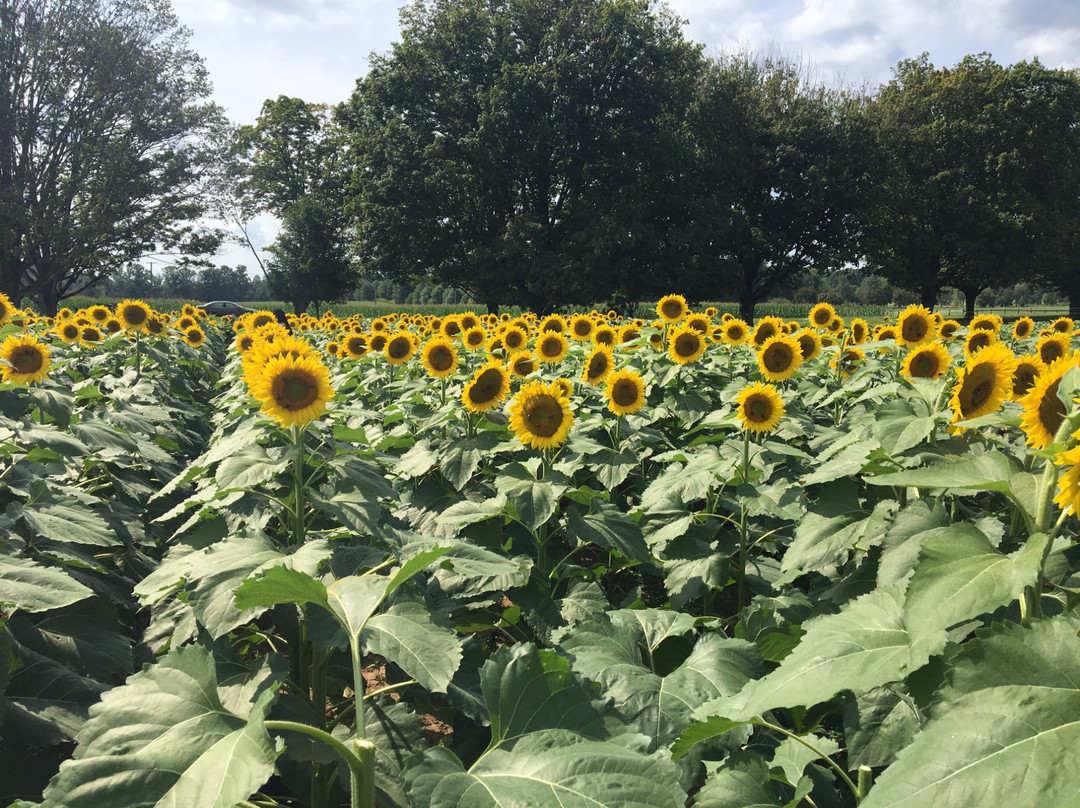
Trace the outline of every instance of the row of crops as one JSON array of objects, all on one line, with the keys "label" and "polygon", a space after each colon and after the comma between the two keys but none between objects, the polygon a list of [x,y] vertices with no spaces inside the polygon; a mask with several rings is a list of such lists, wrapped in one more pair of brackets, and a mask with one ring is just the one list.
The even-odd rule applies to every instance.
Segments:
[{"label": "row of crops", "polygon": [[56,808],[162,806],[660,807],[977,806],[1006,795],[1013,806],[1072,806],[1080,792],[1080,631],[1076,504],[1080,501],[1080,354],[1073,351],[1074,323],[980,318],[965,327],[912,305],[892,323],[845,322],[825,303],[795,321],[691,312],[675,294],[658,302],[655,320],[622,320],[612,313],[511,317],[397,314],[381,318],[256,314],[219,322],[190,307],[165,314],[134,300],[39,318],[0,299],[0,452],[0,658],[0,802]]}]

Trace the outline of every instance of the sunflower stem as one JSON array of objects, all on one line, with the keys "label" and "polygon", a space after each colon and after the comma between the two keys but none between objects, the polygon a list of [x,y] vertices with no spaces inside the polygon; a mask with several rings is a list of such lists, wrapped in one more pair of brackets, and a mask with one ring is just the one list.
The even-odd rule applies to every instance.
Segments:
[{"label": "sunflower stem", "polygon": [[141,375],[141,344],[140,333],[137,329],[135,332],[135,376],[137,382]]},{"label": "sunflower stem", "polygon": [[293,543],[297,548],[305,542],[305,520],[304,515],[305,505],[303,472],[304,462],[304,438],[306,431],[306,426],[293,425],[291,429],[291,435],[295,450],[295,455],[293,461],[293,482],[294,486],[293,509]]},{"label": "sunflower stem", "polygon": [[[746,564],[748,552],[748,530],[746,509],[744,505],[741,509],[739,524],[740,539],[739,544],[739,556],[737,574],[737,608],[740,613],[744,607],[746,599]],[[744,429],[743,440],[742,472],[743,484],[749,484],[749,457],[750,431]]]}]

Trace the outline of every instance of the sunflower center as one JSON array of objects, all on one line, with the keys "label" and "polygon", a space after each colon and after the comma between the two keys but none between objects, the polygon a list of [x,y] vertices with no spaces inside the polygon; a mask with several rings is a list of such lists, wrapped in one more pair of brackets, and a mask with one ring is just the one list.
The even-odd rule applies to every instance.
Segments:
[{"label": "sunflower center", "polygon": [[973,334],[968,343],[970,352],[974,352],[988,346],[991,341],[991,337],[989,331],[980,330]]},{"label": "sunflower center", "polygon": [[618,406],[625,407],[631,406],[637,402],[639,397],[639,390],[637,385],[632,379],[621,379],[615,383],[612,389],[611,398]]},{"label": "sunflower center", "polygon": [[1024,395],[1030,390],[1034,383],[1037,372],[1036,368],[1029,365],[1020,365],[1014,374],[1013,381],[1013,391],[1015,396],[1019,397]]},{"label": "sunflower center", "polygon": [[773,325],[767,323],[759,326],[754,336],[754,342],[759,345],[761,345],[768,339],[776,335],[777,331]]},{"label": "sunflower center", "polygon": [[535,395],[524,402],[522,409],[523,419],[528,429],[531,433],[540,437],[550,437],[556,433],[562,423],[564,415],[562,407],[557,398],[546,393]]},{"label": "sunflower center", "polygon": [[590,335],[592,331],[591,323],[584,321],[578,321],[574,327],[574,333],[578,336],[582,336],[582,337]]},{"label": "sunflower center", "polygon": [[763,356],[763,362],[768,370],[772,372],[782,372],[787,370],[791,365],[794,359],[793,353],[790,347],[783,343],[776,343],[769,348]]},{"label": "sunflower center", "polygon": [[924,378],[934,378],[938,374],[939,364],[937,357],[933,354],[929,352],[919,352],[912,357],[910,368],[913,376]]},{"label": "sunflower center", "polygon": [[1025,321],[1019,321],[1015,327],[1014,334],[1019,338],[1024,338],[1031,332],[1031,326]]},{"label": "sunflower center", "polygon": [[1048,387],[1043,395],[1038,407],[1038,416],[1041,423],[1050,436],[1055,436],[1066,415],[1065,408],[1057,394],[1060,380],[1054,382]]},{"label": "sunflower center", "polygon": [[682,317],[682,304],[676,300],[670,300],[664,302],[661,307],[661,311],[665,318],[676,320]]},{"label": "sunflower center", "polygon": [[394,359],[403,359],[408,355],[410,346],[408,339],[399,337],[391,340],[387,349],[388,355]]},{"label": "sunflower center", "polygon": [[1040,350],[1040,357],[1045,364],[1050,364],[1062,356],[1064,352],[1060,344],[1056,340],[1044,343]]},{"label": "sunflower center", "polygon": [[557,339],[546,339],[541,344],[541,353],[547,357],[555,357],[559,355],[562,349],[561,344]]},{"label": "sunflower center", "polygon": [[736,341],[743,339],[745,334],[741,326],[732,326],[727,331],[728,340]]},{"label": "sunflower center", "polygon": [[909,316],[901,325],[901,332],[904,339],[910,342],[920,342],[926,336],[928,329],[928,324],[922,316]]},{"label": "sunflower center", "polygon": [[446,346],[440,345],[434,348],[429,352],[428,359],[431,366],[437,371],[445,371],[451,369],[453,362],[453,356],[450,350]]},{"label": "sunflower center", "polygon": [[815,347],[813,339],[809,336],[804,336],[799,338],[799,343],[800,351],[804,360],[809,359],[813,356]]},{"label": "sunflower center", "polygon": [[675,345],[675,351],[681,357],[688,357],[692,356],[698,351],[700,344],[700,338],[696,333],[685,333],[676,338]]},{"label": "sunflower center", "polygon": [[293,410],[302,409],[312,404],[316,400],[318,390],[315,379],[306,374],[292,373],[288,374],[282,374],[273,381],[273,395],[278,404],[286,409]]},{"label": "sunflower center", "polygon": [[528,358],[517,360],[514,366],[516,371],[519,375],[526,376],[533,372],[534,368],[533,360]]},{"label": "sunflower center", "polygon": [[126,322],[136,326],[144,323],[147,318],[147,313],[142,307],[135,305],[129,305],[123,308],[123,316]]},{"label": "sunflower center", "polygon": [[832,319],[832,314],[826,309],[817,309],[813,315],[813,321],[816,326],[827,326]]},{"label": "sunflower center", "polygon": [[589,364],[587,374],[588,378],[593,379],[600,377],[607,371],[608,366],[608,362],[606,354],[598,353],[591,358]]},{"label": "sunflower center", "polygon": [[962,392],[967,391],[967,401],[964,407],[965,402],[961,399],[961,409],[965,416],[978,411],[989,401],[993,392],[996,378],[994,369],[988,364],[980,364],[973,369],[966,379]]},{"label": "sunflower center", "polygon": [[523,343],[523,337],[517,332],[508,332],[504,337],[504,342],[507,347],[511,349],[519,348]]},{"label": "sunflower center", "polygon": [[746,414],[749,419],[755,422],[766,422],[771,414],[771,408],[770,404],[766,399],[756,396],[750,398],[747,402],[745,409]]},{"label": "sunflower center", "polygon": [[35,373],[42,367],[43,361],[43,356],[40,350],[33,346],[23,346],[15,351],[10,358],[10,362],[20,374]]},{"label": "sunflower center", "polygon": [[490,368],[482,372],[470,388],[469,396],[471,400],[478,404],[485,403],[494,399],[501,389],[503,380],[502,372],[496,368]]}]

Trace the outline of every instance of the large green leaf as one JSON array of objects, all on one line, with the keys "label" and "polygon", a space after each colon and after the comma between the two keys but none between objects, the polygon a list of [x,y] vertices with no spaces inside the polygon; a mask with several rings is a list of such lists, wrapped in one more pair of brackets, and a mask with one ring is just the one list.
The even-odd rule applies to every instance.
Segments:
[{"label": "large green leaf", "polygon": [[[1025,474],[1015,459],[998,452],[990,452],[980,455],[966,455],[959,459],[913,469],[877,475],[867,475],[865,480],[868,484],[953,490],[992,491],[1007,495],[1031,513],[1032,499],[1028,494],[1030,487]],[[1016,487],[1012,486],[1014,477],[1018,478]]]},{"label": "large green leaf", "polygon": [[73,760],[66,764],[45,791],[45,808],[142,808],[146,806],[205,806],[209,808],[230,808],[250,795],[273,774],[276,751],[263,726],[265,712],[276,687],[261,688],[259,701],[249,706],[249,715],[237,715],[225,709],[220,698],[213,656],[208,650],[194,645],[178,649],[129,679],[127,684],[106,693],[81,731]]},{"label": "large green leaf", "polygon": [[41,565],[29,559],[13,556],[1,556],[0,561],[0,605],[31,612],[45,611],[66,606],[92,596],[92,590],[76,581],[60,568]]},{"label": "large green leaf", "polygon": [[581,514],[578,508],[570,508],[567,521],[567,535],[583,544],[594,544],[606,550],[615,551],[627,559],[643,562],[649,561],[651,556],[639,526],[630,518],[610,504],[594,502],[593,512]]},{"label": "large green leaf", "polygon": [[400,601],[391,605],[386,611],[370,617],[366,622],[360,635],[360,644],[365,652],[378,654],[396,664],[429,691],[445,692],[462,658],[462,642],[453,631],[437,623],[425,605],[409,601]]},{"label": "large green leaf", "polygon": [[930,721],[884,773],[862,803],[863,808],[949,808],[996,804],[1006,798],[1009,808],[1072,808],[1080,798],[1080,767],[1076,766],[1080,739],[1080,677],[1076,663],[1080,656],[1080,620],[1065,616],[1035,622],[1029,627],[1010,624],[984,631],[964,648],[939,696]]},{"label": "large green leaf", "polygon": [[549,520],[558,508],[558,501],[567,488],[565,478],[560,474],[554,472],[555,479],[537,479],[535,472],[522,463],[514,463],[502,468],[495,482],[496,490],[505,495],[514,508],[519,518],[534,531]]},{"label": "large green leaf", "polygon": [[903,599],[899,588],[885,588],[876,590],[846,604],[839,613],[816,618],[804,624],[805,633],[798,645],[776,670],[760,679],[751,681],[741,692],[731,698],[719,698],[704,704],[695,712],[698,717],[720,716],[735,720],[746,720],[773,708],[810,706],[826,701],[842,690],[861,692],[900,679],[923,664],[944,645],[944,636],[937,638],[913,633],[903,621]]},{"label": "large green leaf", "polygon": [[694,808],[779,808],[782,804],[777,797],[771,783],[769,764],[759,755],[746,751],[738,751],[727,757],[721,767],[706,779],[705,783],[695,796],[693,804]]}]

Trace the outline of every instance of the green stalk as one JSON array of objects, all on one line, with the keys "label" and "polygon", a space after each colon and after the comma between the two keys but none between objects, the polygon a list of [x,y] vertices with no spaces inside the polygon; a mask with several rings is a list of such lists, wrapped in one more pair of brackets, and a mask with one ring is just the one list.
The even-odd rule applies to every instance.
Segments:
[{"label": "green stalk", "polygon": [[298,547],[305,542],[305,505],[303,472],[304,462],[304,445],[305,427],[294,425],[291,429],[291,436],[294,444],[295,452],[293,463],[293,481],[294,485],[293,512],[293,545]]},{"label": "green stalk", "polygon": [[[746,599],[746,565],[748,552],[746,507],[741,508],[739,527],[740,534],[739,549],[739,556],[737,574],[737,608],[740,613],[744,607]],[[748,484],[749,474],[749,454],[750,434],[749,430],[744,429],[743,440],[742,475],[744,484]]]},{"label": "green stalk", "polygon": [[356,718],[356,733],[359,739],[366,739],[366,716],[364,700],[365,692],[365,685],[362,673],[362,657],[360,652],[358,635],[350,638],[350,650],[352,661],[354,684],[354,707]]},{"label": "green stalk", "polygon": [[140,331],[136,330],[135,333],[135,366],[136,380],[140,379],[141,371],[141,348]]},{"label": "green stalk", "polygon": [[265,722],[266,730],[289,731],[307,735],[321,741],[331,747],[344,759],[350,770],[351,794],[351,808],[374,808],[374,773],[375,745],[369,741],[360,739],[351,740],[349,746],[321,729],[293,721],[270,720]]},{"label": "green stalk", "polygon": [[[754,719],[754,723],[777,732],[805,746],[825,761],[837,774],[852,792],[857,805],[865,796],[842,768],[830,757],[800,736],[788,730],[760,719]],[[862,776],[860,771],[860,781]]]}]

